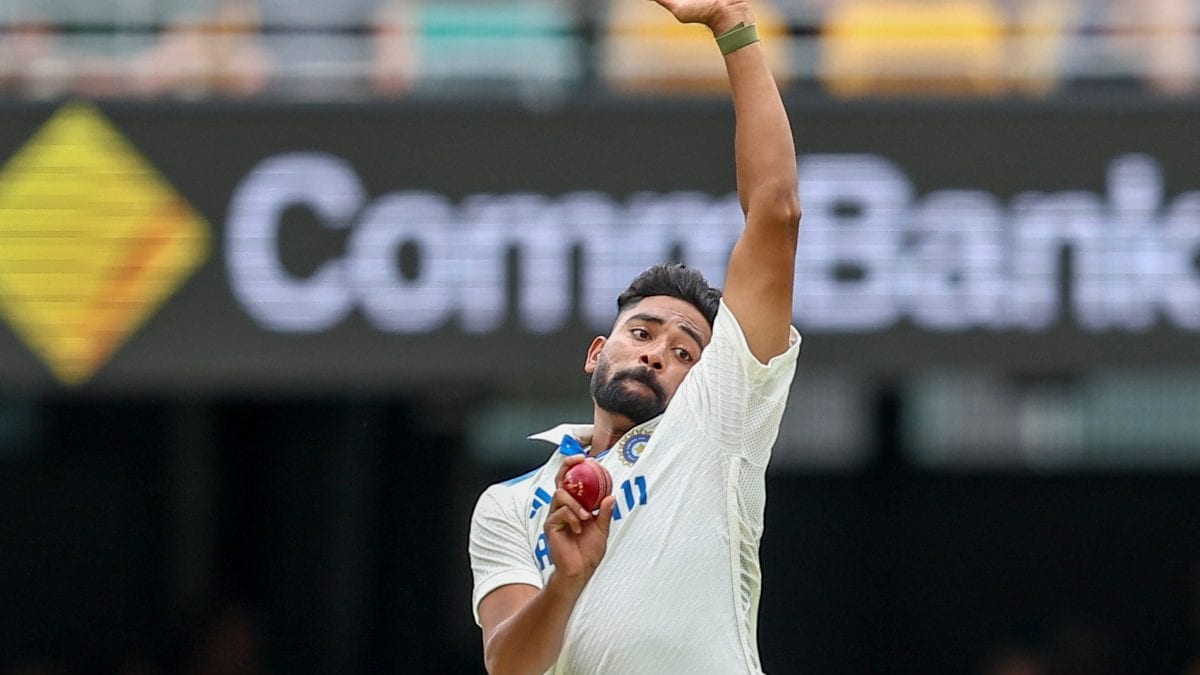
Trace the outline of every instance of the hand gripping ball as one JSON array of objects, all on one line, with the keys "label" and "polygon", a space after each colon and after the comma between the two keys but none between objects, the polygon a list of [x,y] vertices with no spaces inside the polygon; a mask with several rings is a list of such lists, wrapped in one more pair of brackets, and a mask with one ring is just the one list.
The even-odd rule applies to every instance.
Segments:
[{"label": "hand gripping ball", "polygon": [[562,486],[583,508],[589,511],[596,511],[600,506],[601,500],[612,493],[612,479],[610,473],[601,465],[597,462],[589,459],[570,468],[563,477]]}]

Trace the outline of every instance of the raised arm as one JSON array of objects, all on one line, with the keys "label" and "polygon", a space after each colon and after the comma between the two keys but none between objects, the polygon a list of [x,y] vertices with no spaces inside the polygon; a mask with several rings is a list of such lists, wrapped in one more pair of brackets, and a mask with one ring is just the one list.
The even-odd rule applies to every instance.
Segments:
[{"label": "raised arm", "polygon": [[[764,362],[788,348],[791,321],[795,258],[800,210],[797,192],[796,158],[789,121],[760,43],[751,43],[724,56],[736,114],[735,150],[739,200],[746,215],[746,225],[731,254],[724,289],[725,303],[737,319],[757,360]],[[683,23],[703,23],[717,36],[740,23],[751,26],[755,21],[750,3],[745,0],[655,0]]]}]

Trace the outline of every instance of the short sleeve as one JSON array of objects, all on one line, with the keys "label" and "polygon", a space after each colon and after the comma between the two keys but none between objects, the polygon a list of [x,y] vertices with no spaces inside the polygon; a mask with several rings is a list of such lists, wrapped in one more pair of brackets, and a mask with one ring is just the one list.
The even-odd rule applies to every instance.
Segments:
[{"label": "short sleeve", "polygon": [[698,363],[686,377],[679,393],[682,412],[707,436],[728,452],[742,457],[753,464],[765,466],[776,437],[795,371],[801,340],[796,328],[790,327],[789,347],[763,364],[755,357],[735,316],[722,299],[714,324],[713,337]]},{"label": "short sleeve", "polygon": [[497,485],[484,492],[477,503],[472,518],[469,540],[469,551],[474,583],[473,599],[472,603],[475,621],[479,624],[479,603],[488,593],[502,586],[517,583],[542,588],[542,578],[529,547],[527,535],[517,514],[510,509],[506,509],[496,493]]}]

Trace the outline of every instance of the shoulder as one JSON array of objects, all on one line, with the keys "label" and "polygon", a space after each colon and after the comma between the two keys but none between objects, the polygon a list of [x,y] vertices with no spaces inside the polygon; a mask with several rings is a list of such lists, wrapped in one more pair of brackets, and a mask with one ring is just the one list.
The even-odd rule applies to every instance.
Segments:
[{"label": "shoulder", "polygon": [[711,373],[705,377],[711,380],[713,385],[727,386],[769,387],[781,380],[790,380],[799,356],[801,337],[794,326],[789,326],[790,336],[788,348],[764,363],[760,362],[751,351],[738,318],[722,299],[714,323],[712,338],[695,369]]},{"label": "shoulder", "polygon": [[[748,415],[751,409],[785,405],[795,372],[800,346],[800,337],[794,327],[790,327],[791,339],[787,350],[762,363],[752,354],[737,318],[722,301],[715,319],[712,339],[705,348],[700,359],[687,375],[667,410],[664,423],[671,427],[681,424],[701,430],[730,447],[741,443],[747,433]],[[769,420],[754,416],[761,423]]]},{"label": "shoulder", "polygon": [[713,327],[713,336],[709,347],[717,346],[725,351],[736,353],[739,357],[756,365],[769,368],[777,363],[795,361],[798,356],[802,339],[795,326],[789,326],[789,341],[788,348],[765,363],[761,363],[753,356],[738,318],[725,302],[721,299]]}]

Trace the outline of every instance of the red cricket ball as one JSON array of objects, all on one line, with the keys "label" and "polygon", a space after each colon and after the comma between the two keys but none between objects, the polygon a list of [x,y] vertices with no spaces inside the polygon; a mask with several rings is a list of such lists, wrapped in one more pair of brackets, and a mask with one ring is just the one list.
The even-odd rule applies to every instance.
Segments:
[{"label": "red cricket ball", "polygon": [[593,512],[599,509],[602,499],[612,493],[612,479],[608,470],[594,460],[588,459],[573,466],[565,474],[561,485],[583,508]]}]

